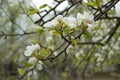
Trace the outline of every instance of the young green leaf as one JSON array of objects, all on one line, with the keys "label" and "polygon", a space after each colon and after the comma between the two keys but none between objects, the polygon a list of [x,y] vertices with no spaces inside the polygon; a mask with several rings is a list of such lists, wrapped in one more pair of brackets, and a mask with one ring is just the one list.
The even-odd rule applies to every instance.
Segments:
[{"label": "young green leaf", "polygon": [[77,44],[77,40],[72,40],[73,45],[76,46]]},{"label": "young green leaf", "polygon": [[27,13],[30,14],[35,14],[39,11],[35,8],[31,7],[28,11]]},{"label": "young green leaf", "polygon": [[18,73],[21,75],[23,75],[25,72],[23,69],[19,68],[18,69]]},{"label": "young green leaf", "polygon": [[42,28],[38,26],[37,29],[38,36],[39,35],[41,35],[43,31],[43,29]]},{"label": "young green leaf", "polygon": [[90,39],[91,38],[91,34],[88,32],[84,32],[83,36],[87,39]]},{"label": "young green leaf", "polygon": [[86,3],[86,5],[91,6],[97,6],[95,2],[90,2]]},{"label": "young green leaf", "polygon": [[23,63],[24,67],[28,68],[32,66],[33,66],[33,65],[27,62],[25,62]]},{"label": "young green leaf", "polygon": [[40,6],[39,9],[40,9],[44,8],[48,6],[47,4],[44,4]]},{"label": "young green leaf", "polygon": [[67,72],[63,72],[61,75],[65,78],[68,76]]},{"label": "young green leaf", "polygon": [[96,0],[97,7],[100,7],[101,5],[101,0]]}]

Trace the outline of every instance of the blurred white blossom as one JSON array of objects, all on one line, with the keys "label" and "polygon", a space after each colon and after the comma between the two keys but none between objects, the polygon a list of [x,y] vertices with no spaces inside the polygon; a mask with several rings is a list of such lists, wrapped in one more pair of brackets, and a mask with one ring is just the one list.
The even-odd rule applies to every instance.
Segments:
[{"label": "blurred white blossom", "polygon": [[28,63],[35,64],[36,64],[37,59],[35,57],[31,57],[28,59]]},{"label": "blurred white blossom", "polygon": [[97,61],[97,62],[101,62],[105,59],[101,57],[102,58],[98,58]]},{"label": "blurred white blossom", "polygon": [[73,49],[74,47],[75,46],[71,45],[67,48],[66,52],[69,53],[69,51]]},{"label": "blurred white blossom", "polygon": [[99,53],[95,53],[94,56],[98,58],[99,58],[103,56]]},{"label": "blurred white blossom", "polygon": [[32,44],[30,45],[32,46],[27,46],[25,51],[24,54],[26,56],[31,56],[32,54],[35,50],[39,50],[40,48],[39,44],[34,44],[36,45]]},{"label": "blurred white blossom", "polygon": [[85,51],[81,50],[75,54],[75,56],[76,58],[84,54],[84,52]]},{"label": "blurred white blossom", "polygon": [[56,57],[58,54],[58,52],[56,51],[53,53]]},{"label": "blurred white blossom", "polygon": [[64,17],[63,22],[64,20],[64,24],[65,22],[70,28],[74,28],[77,27],[76,22],[77,21],[76,18],[72,17]]},{"label": "blurred white blossom", "polygon": [[48,36],[46,39],[46,42],[49,42],[53,39],[52,36]]},{"label": "blurred white blossom", "polygon": [[45,23],[43,27],[49,28],[54,27],[57,25],[59,20],[63,20],[63,16],[62,15],[58,15],[55,19],[49,22]]},{"label": "blurred white blossom", "polygon": [[93,15],[88,13],[89,12],[84,12],[83,14],[79,13],[77,15],[77,20],[79,23],[80,25],[82,21],[83,23],[87,24],[89,27],[93,26],[94,20],[94,16]]},{"label": "blurred white blossom", "polygon": [[38,74],[36,70],[32,70],[34,71],[30,71],[27,75],[29,77],[31,77],[35,79],[36,80],[38,80]]},{"label": "blurred white blossom", "polygon": [[32,67],[36,66],[37,70],[42,70],[42,67],[43,63],[40,59],[39,61],[36,57],[30,57],[28,61],[28,63],[32,64],[33,66],[30,68],[34,68]]},{"label": "blurred white blossom", "polygon": [[101,48],[104,50],[108,50],[110,48],[108,47],[110,46],[106,45]]},{"label": "blurred white blossom", "polygon": [[108,55],[108,58],[110,58],[114,55],[114,51],[112,50],[111,49]]},{"label": "blurred white blossom", "polygon": [[38,70],[42,70],[43,66],[42,67],[43,63],[41,60],[39,60],[36,66],[36,67]]},{"label": "blurred white blossom", "polygon": [[62,15],[58,15],[55,19],[55,20],[60,21],[58,20],[63,20],[64,17]]},{"label": "blurred white blossom", "polygon": [[101,63],[104,59],[102,55],[103,54],[97,53],[95,53],[94,56],[96,58],[97,64],[95,65],[100,66],[101,64]]}]

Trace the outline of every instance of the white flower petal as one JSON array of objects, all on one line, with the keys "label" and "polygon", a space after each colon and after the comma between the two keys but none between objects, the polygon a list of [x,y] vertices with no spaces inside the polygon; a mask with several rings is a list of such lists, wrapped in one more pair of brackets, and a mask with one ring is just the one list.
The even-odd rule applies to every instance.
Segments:
[{"label": "white flower petal", "polygon": [[25,51],[24,54],[26,56],[31,56],[34,51],[40,49],[40,46],[37,44],[33,45],[35,44],[31,44],[31,46],[27,46]]},{"label": "white flower petal", "polygon": [[31,72],[28,72],[27,76],[31,76],[33,72],[34,71],[29,71]]},{"label": "white flower petal", "polygon": [[95,55],[94,56],[99,58],[103,56],[99,53],[95,53]]},{"label": "white flower petal", "polygon": [[58,52],[56,51],[53,53],[56,57],[58,54]]},{"label": "white flower petal", "polygon": [[85,19],[85,16],[83,14],[79,13],[77,15],[77,19],[80,20]]},{"label": "white flower petal", "polygon": [[52,36],[48,36],[46,39],[47,42],[50,42],[52,40]]},{"label": "white flower petal", "polygon": [[78,13],[77,16],[77,25],[81,25],[82,21],[83,16],[82,18],[83,15],[80,13]]},{"label": "white flower petal", "polygon": [[61,15],[59,15],[54,19],[59,20],[63,20],[63,16]]},{"label": "white flower petal", "polygon": [[42,61],[39,61],[37,65],[36,64],[36,68],[39,70],[42,70],[43,66],[42,68],[42,65],[43,64]]},{"label": "white flower petal", "polygon": [[35,80],[38,80],[38,74],[36,70],[33,70],[33,75],[31,76],[33,76]]},{"label": "white flower petal", "polygon": [[33,64],[33,65],[36,64],[37,59],[34,57],[30,57],[28,61],[28,63]]},{"label": "white flower petal", "polygon": [[34,46],[33,44],[34,49],[40,49],[40,48],[39,44],[35,44]]},{"label": "white flower petal", "polygon": [[101,62],[105,59],[102,58],[99,58],[98,57],[97,62]]},{"label": "white flower petal", "polygon": [[25,57],[26,56],[31,56],[32,52],[27,50],[24,52]]},{"label": "white flower petal", "polygon": [[40,59],[38,63],[40,64],[44,64],[43,63]]},{"label": "white flower petal", "polygon": [[75,55],[75,57],[79,57],[80,55],[80,53],[78,51]]},{"label": "white flower petal", "polygon": [[34,77],[34,79],[38,79],[38,75],[36,70],[32,70],[34,71],[30,71],[27,75],[29,77]]},{"label": "white flower petal", "polygon": [[76,18],[72,17],[64,17],[63,22],[67,24],[70,28],[74,28],[78,25],[76,25],[76,20],[77,22]]}]

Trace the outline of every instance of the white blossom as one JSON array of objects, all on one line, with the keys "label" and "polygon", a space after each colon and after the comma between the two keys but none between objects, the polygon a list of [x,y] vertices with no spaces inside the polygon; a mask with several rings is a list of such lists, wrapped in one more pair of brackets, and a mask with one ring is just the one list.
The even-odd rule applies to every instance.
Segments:
[{"label": "white blossom", "polygon": [[82,13],[84,14],[78,13],[77,16],[78,25],[81,25],[82,22],[86,24],[90,27],[93,26],[94,22],[94,16],[86,12]]},{"label": "white blossom", "polygon": [[108,55],[108,58],[110,58],[114,55],[114,51],[112,50],[111,49]]},{"label": "white blossom", "polygon": [[48,36],[46,39],[46,42],[49,42],[53,39],[52,36]]},{"label": "white blossom", "polygon": [[81,54],[83,57],[84,52],[85,51],[81,50],[75,54],[75,56],[76,58],[80,56]]},{"label": "white blossom", "polygon": [[42,26],[48,28],[55,27],[57,25],[59,20],[63,20],[63,16],[62,15],[58,15],[55,19],[49,22],[48,22]]},{"label": "white blossom", "polygon": [[31,77],[35,79],[36,80],[38,80],[38,74],[36,70],[32,70],[34,71],[30,71],[27,75],[29,77]]},{"label": "white blossom", "polygon": [[71,28],[73,28],[77,27],[76,22],[77,21],[76,18],[72,17],[64,17],[63,21]]},{"label": "white blossom", "polygon": [[24,54],[26,56],[31,56],[32,54],[35,50],[39,50],[40,48],[39,44],[34,44],[36,45],[32,44],[30,45],[32,46],[27,46],[25,51]]},{"label": "white blossom", "polygon": [[32,67],[36,66],[37,70],[42,70],[43,66],[42,68],[43,63],[40,59],[39,61],[36,57],[30,57],[28,61],[28,63],[32,64],[33,66]]},{"label": "white blossom", "polygon": [[62,15],[58,15],[55,19],[55,20],[60,21],[58,20],[63,20],[64,17]]},{"label": "white blossom", "polygon": [[103,56],[99,53],[95,53],[94,56],[98,58],[99,58]]},{"label": "white blossom", "polygon": [[108,47],[110,46],[106,45],[101,48],[104,50],[108,50],[110,48]]},{"label": "white blossom", "polygon": [[94,55],[97,59],[97,64],[96,65],[100,66],[100,64],[104,59],[100,53],[95,53]]},{"label": "white blossom", "polygon": [[77,16],[77,25],[81,25],[82,21],[82,16],[84,16],[80,13],[78,13]]},{"label": "white blossom", "polygon": [[103,58],[99,58],[98,57],[97,62],[101,62],[105,59]]},{"label": "white blossom", "polygon": [[58,54],[58,52],[56,51],[53,53],[56,57]]},{"label": "white blossom", "polygon": [[33,57],[31,57],[28,59],[28,63],[33,64],[35,65],[37,60],[37,58]]},{"label": "white blossom", "polygon": [[43,62],[39,60],[36,66],[37,70],[42,70],[43,66],[42,68]]}]

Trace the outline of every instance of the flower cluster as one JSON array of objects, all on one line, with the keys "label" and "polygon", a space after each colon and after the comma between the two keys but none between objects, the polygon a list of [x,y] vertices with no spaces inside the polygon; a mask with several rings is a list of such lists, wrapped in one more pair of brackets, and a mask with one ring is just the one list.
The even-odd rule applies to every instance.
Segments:
[{"label": "flower cluster", "polygon": [[39,52],[38,51],[40,50],[40,46],[37,44],[32,44],[31,46],[27,46],[25,51],[24,54],[25,56],[29,57],[28,62],[28,63],[32,64],[32,66],[31,68],[33,68],[35,65],[38,70],[42,70],[42,68],[43,63],[40,59],[39,61]]},{"label": "flower cluster", "polygon": [[76,17],[64,17],[61,15],[59,15],[53,20],[52,21],[45,24],[44,27],[54,27],[60,22],[58,21],[62,21],[63,22],[71,28],[75,28],[81,26],[83,24],[88,26],[88,30],[90,30],[94,25],[94,16],[86,12],[82,13],[84,14],[78,13]]}]

